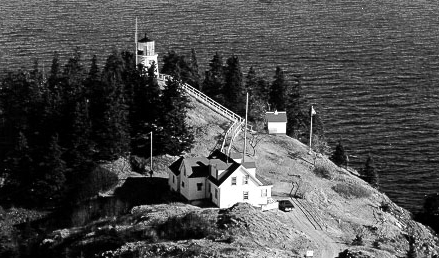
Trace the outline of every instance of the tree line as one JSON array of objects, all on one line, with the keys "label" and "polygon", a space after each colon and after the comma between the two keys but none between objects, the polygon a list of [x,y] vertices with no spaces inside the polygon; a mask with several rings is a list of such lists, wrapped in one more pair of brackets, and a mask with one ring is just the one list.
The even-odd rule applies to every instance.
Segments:
[{"label": "tree line", "polygon": [[96,56],[93,57],[87,70],[77,49],[63,66],[55,52],[50,71],[46,76],[41,70],[36,60],[31,71],[21,70],[9,73],[2,78],[0,88],[0,176],[5,179],[0,195],[2,204],[32,206],[40,206],[56,205],[65,200],[77,200],[77,190],[98,163],[132,155],[146,157],[150,156],[149,139],[150,131],[154,133],[154,153],[177,155],[191,148],[193,141],[191,129],[185,122],[186,113],[189,107],[187,98],[183,93],[177,76],[161,90],[154,72],[154,64],[147,70],[140,65],[136,68],[134,55],[129,52],[114,52],[107,58],[104,66],[100,67]]},{"label": "tree line", "polygon": [[[251,67],[244,77],[238,57],[232,54],[224,63],[220,53],[215,53],[203,78],[200,74],[196,54],[193,49],[188,58],[173,51],[168,52],[163,58],[162,72],[173,76],[173,80],[167,82],[165,87],[161,88],[154,73],[155,63],[148,69],[136,65],[133,53],[114,51],[100,68],[96,55],[85,65],[79,51],[75,50],[65,64],[61,64],[59,57],[55,52],[49,74],[43,74],[36,60],[31,71],[20,70],[9,73],[1,79],[0,93],[0,176],[5,179],[0,195],[1,203],[34,206],[56,205],[64,200],[78,200],[77,190],[99,162],[115,160],[120,157],[136,156],[145,157],[150,156],[149,137],[151,130],[154,135],[154,155],[165,154],[178,155],[190,149],[194,140],[192,129],[185,123],[188,101],[180,85],[181,81],[188,83],[243,117],[245,110],[245,92],[250,93],[249,120],[258,128],[263,128],[266,110],[287,111],[287,134],[304,141],[308,140],[310,115],[306,98],[301,85],[301,77],[297,74],[291,81],[280,67],[276,68],[272,81],[267,80]],[[323,125],[318,115],[313,117],[316,137],[324,137]]]},{"label": "tree line", "polygon": [[[204,73],[204,79],[200,74],[195,51],[193,49],[189,56],[181,55],[173,51],[169,51],[163,58],[163,67],[162,72],[173,76],[178,76],[185,82],[198,89],[216,101],[225,106],[242,117],[245,115],[245,99],[246,93],[249,93],[249,121],[257,128],[261,130],[265,127],[265,115],[267,111],[286,111],[288,120],[287,127],[287,135],[306,142],[309,137],[310,117],[309,109],[310,105],[303,90],[302,83],[302,79],[300,75],[293,75],[292,78],[288,78],[285,72],[281,67],[277,67],[271,81],[261,75],[251,66],[245,76],[240,65],[239,57],[235,55],[228,57],[225,62],[221,54],[215,53],[209,63],[209,67]],[[315,134],[314,139],[320,142],[324,142],[324,127],[318,112],[313,118],[313,130]],[[327,146],[324,144],[316,144],[316,146],[327,151]]]}]

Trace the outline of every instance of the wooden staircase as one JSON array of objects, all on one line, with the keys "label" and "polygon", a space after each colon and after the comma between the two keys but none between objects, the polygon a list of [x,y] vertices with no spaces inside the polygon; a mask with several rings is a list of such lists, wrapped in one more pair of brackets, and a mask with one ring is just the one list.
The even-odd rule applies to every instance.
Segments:
[{"label": "wooden staircase", "polygon": [[[243,129],[245,125],[245,119],[228,109],[211,98],[197,89],[186,83],[181,84],[183,88],[187,94],[193,97],[217,113],[221,115],[229,120],[233,123],[226,132],[224,136],[223,142],[221,146],[221,150],[224,154],[225,147],[228,146],[227,154],[231,152],[230,151],[233,141],[236,137]],[[157,79],[160,81],[165,82],[168,80],[172,80],[172,76],[164,74],[159,74]],[[247,125],[247,130],[252,131],[252,127]]]}]

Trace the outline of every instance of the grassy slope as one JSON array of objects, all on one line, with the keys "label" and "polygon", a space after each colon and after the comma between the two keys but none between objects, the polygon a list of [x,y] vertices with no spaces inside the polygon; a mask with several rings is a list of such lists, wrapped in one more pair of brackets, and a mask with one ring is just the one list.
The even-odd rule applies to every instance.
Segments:
[{"label": "grassy slope", "polygon": [[[314,172],[314,156],[308,155],[306,146],[294,139],[284,136],[272,136],[263,134],[253,158],[256,162],[258,174],[264,179],[273,183],[273,199],[287,199],[294,179],[300,186],[299,192],[304,194],[307,207],[325,229],[318,232],[338,245],[339,250],[347,248],[372,254],[376,257],[387,257],[404,256],[410,246],[404,235],[415,234],[419,240],[417,245],[427,244],[428,248],[437,248],[434,244],[435,239],[425,227],[410,220],[410,214],[394,204],[385,196],[345,170],[337,167],[324,156],[317,156],[315,162],[320,172]],[[83,237],[74,244],[78,245],[92,243],[108,236],[107,231],[116,232],[124,245],[107,256],[125,254],[130,257],[140,254],[150,257],[155,255],[162,257],[180,255],[208,257],[299,257],[306,250],[315,250],[322,247],[316,238],[295,222],[292,215],[278,211],[261,212],[247,205],[240,205],[226,211],[215,209],[200,209],[194,206],[177,203],[135,207],[132,214],[119,218],[109,218],[101,220],[98,227],[92,223],[82,228]],[[192,150],[184,155],[189,156],[207,155],[221,144],[222,135],[231,123],[196,101],[192,101],[193,108],[188,115],[188,123],[195,131],[196,141]],[[210,221],[212,225],[222,225],[221,229],[203,238],[172,241],[164,237],[157,243],[151,243],[157,233],[150,229],[174,216],[183,216],[189,213],[196,213]],[[155,158],[155,166],[162,171],[154,176],[168,177],[164,170],[170,163],[179,157],[164,156]],[[357,234],[363,235],[364,245],[352,247],[351,243]],[[234,147],[236,151],[242,150],[243,140],[240,134]],[[373,242],[381,238],[381,249],[372,248]],[[388,204],[386,211],[380,209],[383,203]],[[53,232],[55,240],[59,232]]]},{"label": "grassy slope", "polygon": [[[289,195],[293,181],[300,183],[299,192],[304,193],[305,199],[310,205],[309,209],[316,214],[318,219],[328,226],[328,233],[335,241],[350,244],[357,234],[363,235],[365,245],[351,248],[365,250],[383,256],[405,255],[409,247],[405,234],[417,234],[419,241],[419,246],[425,243],[433,245],[433,238],[430,232],[422,225],[411,220],[409,212],[396,205],[384,194],[371,187],[367,183],[329,161],[327,157],[319,155],[309,155],[307,147],[298,141],[286,136],[273,136],[264,134],[257,136],[263,138],[257,146],[254,158],[257,166],[257,174],[268,181],[273,183],[273,197],[277,199],[283,199]],[[226,130],[225,121],[208,109],[198,103],[194,103],[196,109],[190,112],[189,124],[207,129],[197,135],[197,143],[191,153],[195,155],[199,154],[203,155],[215,145],[214,138],[223,132],[217,128],[220,127]],[[237,151],[241,151],[243,147],[242,133],[233,147]],[[381,239],[381,250],[372,247],[373,242]],[[324,172],[318,173],[314,172],[314,164]],[[388,209],[381,209],[382,205],[387,205]],[[301,175],[299,179],[291,175]]]}]

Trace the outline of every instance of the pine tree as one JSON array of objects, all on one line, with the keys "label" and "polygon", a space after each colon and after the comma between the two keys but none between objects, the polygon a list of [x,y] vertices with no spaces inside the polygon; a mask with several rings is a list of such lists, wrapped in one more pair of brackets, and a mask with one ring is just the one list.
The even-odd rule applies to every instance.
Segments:
[{"label": "pine tree", "polygon": [[59,85],[61,78],[61,70],[59,62],[59,54],[56,52],[54,52],[54,56],[52,61],[51,68],[48,80],[48,84],[49,88],[52,92],[56,90],[59,90]]},{"label": "pine tree", "polygon": [[225,84],[223,88],[223,95],[225,99],[226,106],[233,111],[239,115],[244,116],[245,114],[245,91],[243,83],[243,77],[240,66],[239,59],[238,57],[234,55],[227,59],[227,65],[225,68]]},{"label": "pine tree", "polygon": [[269,94],[269,100],[271,107],[273,110],[284,111],[286,108],[286,93],[287,85],[285,77],[283,70],[279,67],[277,67],[276,70],[273,83],[272,83]]},{"label": "pine tree", "polygon": [[365,163],[365,165],[362,171],[362,178],[367,182],[373,187],[378,189],[379,185],[378,179],[378,175],[376,171],[376,167],[375,166],[374,161],[371,155],[369,155]]},{"label": "pine tree", "polygon": [[192,86],[200,90],[202,90],[201,87],[202,86],[200,73],[199,72],[199,67],[197,59],[196,52],[194,48],[192,48],[191,51],[190,65],[191,75],[191,80],[187,82]]},{"label": "pine tree", "polygon": [[131,143],[133,154],[143,157],[147,157],[150,155],[149,140],[149,132],[159,130],[158,126],[160,117],[163,115],[163,102],[160,97],[161,91],[154,73],[155,68],[153,64],[148,70],[148,74],[141,77],[141,79],[136,85],[134,93],[133,104],[131,107],[131,126],[132,124]]},{"label": "pine tree", "polygon": [[246,81],[245,86],[246,89],[249,94],[249,106],[248,119],[255,124],[255,128],[258,130],[262,130],[264,128],[264,124],[265,114],[267,110],[265,99],[266,99],[266,96],[262,96],[261,92],[259,90],[259,79],[256,74],[256,71],[251,66],[246,77]]},{"label": "pine tree", "polygon": [[125,93],[122,75],[124,69],[123,65],[123,61],[119,53],[115,52],[108,57],[103,74],[103,81],[101,85],[101,89],[96,91],[102,94],[96,104],[95,112],[97,111],[95,122],[94,137],[98,151],[98,157],[107,160],[111,160],[124,155],[129,149],[128,118],[128,109],[125,103]]},{"label": "pine tree", "polygon": [[347,155],[343,146],[341,140],[340,140],[337,145],[335,150],[332,155],[330,159],[337,165],[340,166],[344,165],[345,166],[349,165],[347,164],[348,160],[347,159]]},{"label": "pine tree", "polygon": [[202,87],[205,94],[222,104],[224,104],[223,88],[225,83],[225,78],[223,62],[221,55],[217,51],[209,65],[210,69],[206,72]]},{"label": "pine tree", "polygon": [[[303,94],[301,85],[300,76],[296,76],[294,85],[287,93],[286,101],[287,115],[288,122],[287,125],[287,135],[301,140],[309,138],[309,131],[310,121],[311,117],[309,112],[304,111],[308,105],[307,105]],[[316,120],[314,116],[312,120]]]},{"label": "pine tree", "polygon": [[56,205],[64,198],[66,184],[65,186],[66,177],[65,179],[66,167],[65,163],[61,157],[63,152],[59,144],[57,135],[53,135],[48,144],[43,150],[43,155],[42,159],[39,163],[37,169],[38,170],[33,194],[30,198],[34,199],[39,206]]},{"label": "pine tree", "polygon": [[257,81],[257,92],[259,96],[259,97],[266,107],[269,103],[269,99],[270,93],[269,95],[270,90],[270,86],[268,82],[262,77],[259,77]]},{"label": "pine tree", "polygon": [[189,101],[184,93],[179,81],[178,78],[174,78],[174,80],[168,81],[166,87],[163,91],[162,101],[164,104],[163,109],[163,113],[159,121],[159,125],[164,129],[156,132],[157,138],[154,153],[166,153],[172,155],[179,155],[184,151],[188,151],[192,146],[194,138],[188,125],[185,120]]},{"label": "pine tree", "polygon": [[31,150],[28,145],[27,137],[20,131],[15,137],[15,142],[14,149],[8,153],[5,161],[5,168],[6,180],[3,189],[5,194],[2,194],[2,199],[17,204],[31,205],[28,198],[32,190],[35,176],[34,172],[34,163],[32,157]]}]

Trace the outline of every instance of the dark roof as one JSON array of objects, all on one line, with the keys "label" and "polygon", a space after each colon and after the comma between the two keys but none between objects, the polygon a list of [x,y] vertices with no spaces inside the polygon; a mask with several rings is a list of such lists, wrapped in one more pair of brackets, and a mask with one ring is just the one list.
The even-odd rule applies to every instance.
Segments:
[{"label": "dark roof", "polygon": [[142,43],[150,42],[155,41],[151,39],[146,36],[146,35],[145,33],[145,37],[139,40],[139,41],[137,42]]},{"label": "dark roof", "polygon": [[179,170],[184,159],[185,158],[181,157],[179,159],[172,163],[169,167],[169,168],[177,177],[180,173],[180,170]]},{"label": "dark roof", "polygon": [[266,180],[258,175],[256,175],[256,178],[265,186],[269,185],[273,185],[272,183]]},{"label": "dark roof", "polygon": [[267,112],[266,115],[266,120],[269,122],[287,122],[287,118],[286,113],[285,111],[281,112]]},{"label": "dark roof", "polygon": [[242,153],[236,152],[231,152],[230,154],[230,158],[235,159],[242,159]]},{"label": "dark roof", "polygon": [[208,177],[209,175],[209,171],[208,166],[192,166],[192,174],[188,177],[191,178]]},{"label": "dark roof", "polygon": [[217,186],[219,186],[235,171],[240,167],[240,164],[235,162],[233,162],[233,164],[227,169],[223,172],[220,179],[218,180],[215,178],[211,176],[209,176],[209,180]]},{"label": "dark roof", "polygon": [[218,159],[224,162],[228,163],[228,162],[232,163],[234,162],[232,158],[228,157],[227,155],[223,153],[218,149],[217,149],[211,153],[208,158],[209,159]]},{"label": "dark roof", "polygon": [[244,162],[242,165],[246,168],[256,168],[256,165],[254,161],[250,161],[248,162]]}]

